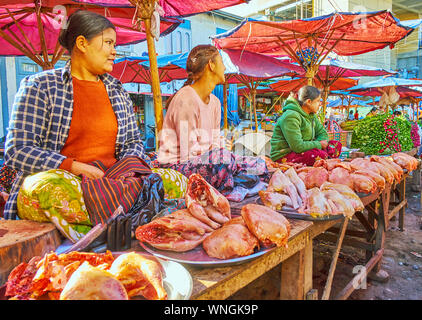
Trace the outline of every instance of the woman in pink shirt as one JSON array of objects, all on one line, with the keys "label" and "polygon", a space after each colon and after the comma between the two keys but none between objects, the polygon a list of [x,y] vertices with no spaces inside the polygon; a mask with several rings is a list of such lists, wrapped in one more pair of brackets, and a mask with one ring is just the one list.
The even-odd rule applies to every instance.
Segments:
[{"label": "woman in pink shirt", "polygon": [[218,99],[212,92],[217,84],[225,83],[224,73],[225,69],[221,56],[216,48],[211,45],[199,45],[192,49],[188,57],[186,69],[188,74],[187,80],[182,88],[167,101],[167,111],[160,136],[160,146],[157,159],[161,167],[174,169],[188,177],[194,173],[199,173],[212,185],[222,192],[230,192],[235,185],[234,176],[246,171],[250,174],[267,176],[268,172],[265,163],[262,159],[249,157],[238,157],[225,148],[230,144],[220,133],[221,105]]}]

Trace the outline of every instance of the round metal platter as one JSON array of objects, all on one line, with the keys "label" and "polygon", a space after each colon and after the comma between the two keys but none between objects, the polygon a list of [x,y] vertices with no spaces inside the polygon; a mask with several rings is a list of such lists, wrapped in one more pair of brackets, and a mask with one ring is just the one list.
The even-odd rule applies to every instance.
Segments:
[{"label": "round metal platter", "polygon": [[[283,210],[276,211],[282,214],[287,218],[294,219],[306,220],[311,221],[319,221],[338,220],[344,218],[344,216],[342,215],[331,215],[320,217],[313,217],[307,214],[298,213],[296,210],[283,209]],[[264,205],[261,199],[259,197],[256,201],[256,204],[263,205]]]},{"label": "round metal platter", "polygon": [[156,249],[148,244],[140,242],[141,247],[151,254],[159,258],[170,260],[175,262],[197,266],[206,267],[220,267],[231,266],[241,264],[252,260],[274,249],[274,247],[267,248],[263,248],[250,255],[242,257],[235,258],[222,260],[208,256],[204,249],[200,245],[193,249],[189,251],[185,252],[176,252]]}]

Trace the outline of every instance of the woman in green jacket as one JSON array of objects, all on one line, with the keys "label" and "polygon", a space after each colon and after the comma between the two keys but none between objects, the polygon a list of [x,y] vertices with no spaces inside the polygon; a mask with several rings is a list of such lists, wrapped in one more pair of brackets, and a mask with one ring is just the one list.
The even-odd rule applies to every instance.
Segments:
[{"label": "woman in green jacket", "polygon": [[299,91],[296,99],[292,97],[288,98],[283,108],[283,112],[276,124],[271,141],[271,152],[270,156],[273,161],[280,162],[294,162],[312,166],[317,159],[325,159],[329,157],[333,158],[338,157],[341,151],[341,144],[337,141],[328,141],[328,134],[324,127],[320,122],[316,114],[320,106],[321,92],[316,88],[312,86],[304,86]]}]

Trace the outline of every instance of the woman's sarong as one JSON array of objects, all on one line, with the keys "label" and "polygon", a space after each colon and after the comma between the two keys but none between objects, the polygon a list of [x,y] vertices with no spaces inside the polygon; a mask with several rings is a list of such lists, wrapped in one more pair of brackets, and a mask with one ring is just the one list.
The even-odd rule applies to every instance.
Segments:
[{"label": "woman's sarong", "polygon": [[320,159],[337,158],[340,156],[342,146],[340,142],[335,140],[331,140],[328,142],[328,146],[326,150],[316,149],[312,149],[302,153],[291,152],[284,157],[276,161],[280,163],[284,162],[301,163],[307,166],[312,166],[316,161]]}]

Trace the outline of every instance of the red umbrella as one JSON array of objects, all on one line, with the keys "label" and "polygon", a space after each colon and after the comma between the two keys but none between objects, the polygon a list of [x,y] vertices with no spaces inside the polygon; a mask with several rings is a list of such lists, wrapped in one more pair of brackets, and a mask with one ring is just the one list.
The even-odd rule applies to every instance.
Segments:
[{"label": "red umbrella", "polygon": [[[0,8],[0,55],[24,55],[28,57],[45,69],[53,68],[64,52],[64,49],[58,44],[58,38],[62,25],[68,15],[78,9],[84,8],[107,16],[116,27],[117,37],[117,45],[126,45],[140,42],[146,40],[146,34],[133,27],[131,14],[128,10],[118,9],[106,10],[102,7],[75,5],[73,1],[51,1],[43,2],[41,7],[39,1],[15,1],[14,3],[25,2],[21,4],[8,5]],[[174,30],[181,22],[175,19],[165,20],[160,26],[162,34],[166,34]]]},{"label": "red umbrella", "polygon": [[[148,63],[149,61],[148,57],[141,56],[143,57],[127,57],[116,59],[114,63],[113,70],[110,74],[121,81],[123,83],[139,83],[151,85],[152,82],[151,73]],[[176,59],[183,55],[179,54],[174,55],[158,56],[158,67],[160,82],[170,82],[174,80],[187,79],[187,73],[185,69],[171,63],[171,59]]]},{"label": "red umbrella", "polygon": [[[297,92],[301,87],[305,86],[307,82],[307,78],[298,78],[294,79],[286,80],[281,80],[277,82],[269,85],[271,88],[278,92]],[[349,78],[339,78],[335,81],[334,81],[330,87],[330,90],[345,90],[358,84],[358,80],[353,79]],[[315,78],[315,86],[323,90],[324,90],[325,85]]]},{"label": "red umbrella", "polygon": [[[164,12],[163,16],[168,17],[181,17],[206,12],[223,8],[247,2],[250,0],[209,0],[205,1],[197,0],[158,0],[158,4],[163,8]],[[93,4],[106,7],[120,7],[125,8],[132,7],[136,7],[137,2],[140,10],[144,6],[145,6],[145,1],[127,0],[75,0],[74,2],[89,4]],[[152,5],[155,1],[149,1],[146,2]]]},{"label": "red umbrella", "polygon": [[227,32],[213,37],[213,41],[218,48],[225,49],[230,48],[262,53],[275,56],[287,55],[302,66],[306,71],[306,76],[310,85],[321,64],[331,51],[343,56],[356,55],[387,47],[393,47],[396,42],[409,35],[415,29],[404,26],[388,11],[379,11],[364,13],[333,13],[328,15],[306,19],[276,22],[272,21],[259,21],[252,19],[246,19],[237,27]]}]

